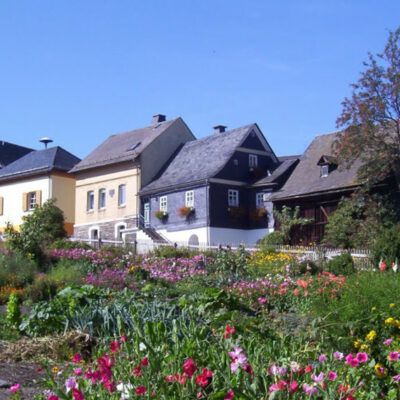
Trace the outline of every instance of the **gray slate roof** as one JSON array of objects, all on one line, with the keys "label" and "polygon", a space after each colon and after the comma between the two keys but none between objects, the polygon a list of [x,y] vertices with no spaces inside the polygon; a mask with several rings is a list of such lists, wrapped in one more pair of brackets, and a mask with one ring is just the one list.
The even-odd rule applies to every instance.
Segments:
[{"label": "gray slate roof", "polygon": [[4,168],[0,169],[0,181],[3,181],[15,178],[29,176],[53,171],[68,172],[74,165],[81,160],[57,145],[56,147],[41,150],[33,151],[18,159]]},{"label": "gray slate roof", "polygon": [[188,183],[195,183],[215,176],[223,167],[236,149],[256,125],[252,124],[246,126],[216,134],[193,141],[185,143],[172,160],[162,172],[160,176],[141,190],[140,194],[148,193]]},{"label": "gray slate roof", "polygon": [[282,188],[271,196],[271,200],[279,200],[289,198],[306,196],[307,195],[344,189],[358,185],[357,176],[357,171],[362,163],[356,161],[350,169],[345,169],[337,168],[330,172],[327,177],[320,177],[321,167],[317,164],[323,155],[331,155],[331,147],[337,133],[318,135],[312,142],[300,159],[300,161]]},{"label": "gray slate roof", "polygon": [[2,168],[13,162],[23,156],[32,151],[33,149],[28,148],[7,142],[3,141],[0,141],[0,168]]},{"label": "gray slate roof", "polygon": [[[299,156],[289,156],[285,157],[280,157],[278,158],[281,162],[279,166],[273,171],[272,171],[271,175],[263,177],[263,178],[255,182],[254,182],[252,186],[259,186],[266,185],[275,184],[278,178],[282,176],[286,171],[296,163],[298,162]],[[291,157],[297,157],[295,158],[289,158]]]},{"label": "gray slate roof", "polygon": [[[70,172],[76,172],[88,169],[117,163],[136,159],[145,148],[157,137],[176,121],[178,119],[173,119],[171,120],[162,122],[142,128],[122,133],[112,135],[101,144],[86,157],[73,168]],[[132,149],[135,144],[137,146]]]}]

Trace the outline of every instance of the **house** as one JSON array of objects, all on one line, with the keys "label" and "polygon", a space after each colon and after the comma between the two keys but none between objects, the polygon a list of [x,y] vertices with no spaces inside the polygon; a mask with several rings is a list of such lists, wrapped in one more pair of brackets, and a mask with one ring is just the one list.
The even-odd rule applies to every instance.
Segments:
[{"label": "house", "polygon": [[181,117],[167,121],[164,115],[158,114],[153,117],[151,124],[146,127],[110,136],[70,171],[76,175],[76,204],[74,236],[79,239],[99,240],[118,240],[122,238],[122,231],[135,229],[140,219],[140,201],[138,193],[141,187],[147,185],[182,144],[196,139]]},{"label": "house", "polygon": [[[325,227],[329,220],[329,215],[334,212],[342,197],[351,195],[359,186],[357,175],[361,162],[357,161],[349,168],[340,168],[332,154],[332,145],[338,133],[332,133],[317,136],[302,155],[298,164],[284,185],[277,191],[270,196],[275,208],[280,209],[284,206],[294,208],[300,206],[300,216],[312,219],[312,223],[297,229],[293,240],[294,244],[301,244],[320,243],[324,235]],[[379,191],[385,191],[391,183],[387,181],[380,184],[374,188]]]},{"label": "house", "polygon": [[154,231],[171,242],[194,245],[204,245],[254,243],[273,229],[272,215],[267,211],[273,207],[268,198],[273,191],[279,188],[295,165],[296,160],[279,160],[268,143],[256,123],[227,131],[225,126],[219,125],[214,128],[214,134],[201,139],[185,143],[152,182],[144,186],[140,191],[145,232],[150,233]]},{"label": "house", "polygon": [[25,155],[34,150],[29,148],[28,148],[14,144],[4,141],[0,141],[0,169],[4,167]]},{"label": "house", "polygon": [[0,169],[0,228],[3,232],[8,222],[17,229],[23,222],[23,217],[29,214],[35,207],[43,204],[47,200],[54,197],[57,201],[56,205],[63,210],[65,219],[65,229],[68,234],[72,234],[75,210],[75,177],[67,172],[81,160],[61,147],[57,146],[51,148],[29,152],[6,166]]}]

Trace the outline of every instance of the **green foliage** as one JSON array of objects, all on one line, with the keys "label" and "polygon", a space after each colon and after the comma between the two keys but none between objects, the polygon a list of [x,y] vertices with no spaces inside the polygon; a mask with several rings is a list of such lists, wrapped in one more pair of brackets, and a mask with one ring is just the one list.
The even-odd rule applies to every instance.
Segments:
[{"label": "green foliage", "polygon": [[391,226],[398,220],[398,216],[392,201],[388,197],[379,195],[370,195],[363,193],[356,193],[352,198],[344,198],[340,201],[337,209],[330,215],[323,240],[325,244],[333,247],[346,248],[364,248],[372,245],[381,231]]},{"label": "green foliage", "polygon": [[20,340],[20,335],[19,331],[15,328],[11,326],[7,318],[7,314],[5,313],[0,313],[0,341],[16,342],[19,338]]},{"label": "green foliage", "polygon": [[22,295],[22,299],[26,302],[31,302],[35,303],[41,301],[46,301],[52,299],[56,295],[60,282],[53,277],[44,275],[38,275],[34,282],[26,287]]},{"label": "green foliage", "polygon": [[345,275],[343,276],[350,275],[354,273],[355,273],[355,269],[353,260],[350,254],[346,253],[334,257],[330,260],[327,263],[327,270],[332,273],[336,275]]},{"label": "green foliage", "polygon": [[281,245],[285,244],[285,238],[284,234],[280,231],[274,231],[270,233],[264,236],[264,237],[261,241],[260,245],[267,245],[265,246],[272,245]]},{"label": "green foliage", "polygon": [[48,249],[58,249],[71,250],[77,248],[82,248],[88,250],[93,248],[85,242],[75,241],[71,241],[65,238],[61,238],[63,239],[58,239],[51,243]]},{"label": "green foliage", "polygon": [[13,251],[19,251],[29,257],[33,258],[40,263],[44,262],[45,254],[45,249],[56,240],[65,237],[66,233],[64,229],[64,216],[62,210],[55,206],[56,199],[49,199],[40,207],[36,207],[32,213],[26,216],[20,232],[15,231],[9,224],[6,229],[6,244],[7,248]]},{"label": "green foliage", "polygon": [[17,294],[15,293],[11,293],[7,305],[7,320],[11,326],[15,328],[18,327],[18,326],[21,321],[21,315],[19,307],[19,299]]},{"label": "green foliage", "polygon": [[342,112],[337,121],[337,126],[344,129],[338,134],[334,149],[340,163],[347,167],[352,166],[357,159],[362,162],[358,172],[361,182],[372,184],[381,181],[394,171],[396,176],[400,176],[400,165],[398,161],[400,145],[400,83],[399,79],[400,71],[400,27],[396,31],[390,32],[384,51],[376,56],[369,54],[368,61],[364,62],[365,69],[357,83],[352,85],[353,91],[350,98],[344,98]]},{"label": "green foliage", "polygon": [[279,229],[281,233],[284,244],[290,244],[292,239],[293,232],[296,227],[310,224],[314,220],[300,217],[300,207],[296,206],[294,210],[287,206],[283,206],[281,211],[273,210],[274,216],[278,219],[279,223]]},{"label": "green foliage", "polygon": [[77,285],[82,284],[84,278],[90,268],[88,261],[80,261],[74,260],[60,259],[55,266],[51,268],[48,274],[49,277],[63,284],[68,285],[72,284]]},{"label": "green foliage", "polygon": [[297,265],[293,268],[293,272],[296,274],[301,275],[308,273],[314,275],[322,271],[321,270],[321,269],[314,261],[310,260],[303,260]]},{"label": "green foliage", "polygon": [[191,258],[196,255],[203,254],[209,257],[215,257],[215,251],[202,251],[192,250],[188,248],[181,247],[167,246],[160,246],[154,249],[154,255],[160,258]]},{"label": "green foliage", "polygon": [[245,250],[244,246],[240,246],[238,250],[234,251],[230,249],[218,251],[215,257],[215,261],[213,267],[214,271],[220,274],[235,275],[240,275],[245,274],[247,261],[251,254],[246,250]]},{"label": "green foliage", "polygon": [[13,287],[18,289],[24,287],[29,284],[33,282],[36,270],[36,264],[31,260],[27,258],[22,254],[17,252],[18,253],[4,254],[0,254],[0,287],[7,285],[11,285]]},{"label": "green foliage", "polygon": [[375,266],[377,266],[380,260],[385,260],[387,265],[390,267],[393,262],[398,262],[400,259],[400,225],[398,224],[391,228],[383,230],[376,239],[376,241],[371,249],[372,253],[372,261]]}]

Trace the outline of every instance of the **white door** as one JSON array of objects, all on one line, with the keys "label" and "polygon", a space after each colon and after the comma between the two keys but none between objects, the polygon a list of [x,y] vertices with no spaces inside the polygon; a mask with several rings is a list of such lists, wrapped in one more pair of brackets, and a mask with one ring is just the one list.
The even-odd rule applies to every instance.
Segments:
[{"label": "white door", "polygon": [[145,227],[149,227],[150,223],[150,203],[145,203],[144,206],[144,223]]}]

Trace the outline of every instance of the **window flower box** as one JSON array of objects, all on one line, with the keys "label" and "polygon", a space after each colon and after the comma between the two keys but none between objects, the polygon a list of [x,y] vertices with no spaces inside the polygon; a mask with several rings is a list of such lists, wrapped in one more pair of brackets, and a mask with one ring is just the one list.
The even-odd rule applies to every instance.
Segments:
[{"label": "window flower box", "polygon": [[236,206],[232,206],[228,209],[230,214],[233,218],[235,218],[239,219],[244,217],[246,214],[246,209],[242,207]]},{"label": "window flower box", "polygon": [[195,210],[194,207],[183,206],[178,209],[178,215],[183,218],[183,217],[187,219],[187,220],[193,215]]},{"label": "window flower box", "polygon": [[168,212],[159,210],[154,213],[154,216],[161,221],[165,221],[168,217]]},{"label": "window flower box", "polygon": [[251,209],[250,216],[251,221],[256,222],[260,222],[267,219],[268,217],[268,210],[264,207],[260,207],[252,210]]}]

